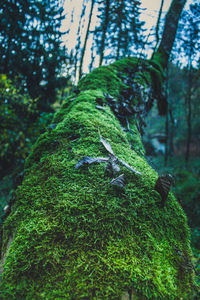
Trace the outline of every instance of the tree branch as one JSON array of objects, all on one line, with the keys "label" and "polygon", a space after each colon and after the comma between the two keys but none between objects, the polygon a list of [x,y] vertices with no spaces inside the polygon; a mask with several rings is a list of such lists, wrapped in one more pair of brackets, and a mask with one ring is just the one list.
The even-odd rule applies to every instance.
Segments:
[{"label": "tree branch", "polygon": [[166,16],[164,28],[162,38],[159,46],[157,51],[156,52],[154,57],[159,56],[160,58],[160,63],[162,64],[163,68],[166,68],[171,52],[176,35],[177,30],[178,26],[178,23],[181,13],[186,2],[186,0],[173,0]]}]

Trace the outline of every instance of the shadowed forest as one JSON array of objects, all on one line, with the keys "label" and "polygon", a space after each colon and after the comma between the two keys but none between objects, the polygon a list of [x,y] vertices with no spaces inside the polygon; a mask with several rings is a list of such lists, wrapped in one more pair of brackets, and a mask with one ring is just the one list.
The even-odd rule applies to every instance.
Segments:
[{"label": "shadowed forest", "polygon": [[[200,271],[200,18],[200,1],[168,0],[159,0],[159,9],[148,10],[142,0],[35,0],[3,0],[0,5],[0,201],[1,299],[167,299],[199,299]],[[148,25],[149,15],[154,21],[154,25]],[[164,10],[166,2],[172,6]]]}]

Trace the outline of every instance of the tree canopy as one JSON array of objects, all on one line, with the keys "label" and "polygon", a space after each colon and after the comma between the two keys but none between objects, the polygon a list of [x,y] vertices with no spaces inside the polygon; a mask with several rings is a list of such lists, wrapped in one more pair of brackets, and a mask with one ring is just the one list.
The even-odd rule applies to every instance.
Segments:
[{"label": "tree canopy", "polygon": [[56,88],[60,87],[63,83],[59,71],[66,58],[65,48],[61,44],[61,38],[62,34],[60,30],[61,22],[64,18],[63,14],[63,10],[58,1],[34,1],[30,0],[26,1],[14,1],[9,0],[1,2],[1,12],[0,25],[1,31],[0,35],[1,39],[0,52],[1,50],[0,66],[0,72],[5,74],[12,79],[17,79],[24,91],[27,90],[32,98],[40,98],[38,104],[40,109],[49,111],[51,103],[55,101],[56,93]]}]

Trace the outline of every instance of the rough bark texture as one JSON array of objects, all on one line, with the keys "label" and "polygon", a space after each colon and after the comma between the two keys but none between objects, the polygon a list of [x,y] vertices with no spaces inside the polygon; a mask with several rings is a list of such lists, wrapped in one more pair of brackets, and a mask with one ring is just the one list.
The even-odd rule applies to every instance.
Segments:
[{"label": "rough bark texture", "polygon": [[105,44],[107,29],[109,21],[109,14],[110,4],[110,0],[106,0],[105,15],[105,19],[103,25],[103,31],[102,35],[100,51],[100,55],[99,66],[101,66],[103,61],[104,56]]},{"label": "rough bark texture", "polygon": [[161,0],[161,5],[159,11],[158,17],[156,25],[156,34],[155,32],[156,38],[156,43],[153,54],[153,56],[155,52],[159,43],[159,35],[160,25],[160,21],[162,13],[164,2],[164,0]]},{"label": "rough bark texture", "polygon": [[183,8],[186,2],[186,0],[173,0],[166,16],[165,24],[162,36],[162,39],[157,52],[156,51],[156,55],[162,55],[163,58],[162,63],[164,69],[167,65],[169,57],[170,56],[174,41],[176,36],[176,32],[178,27],[178,22]]},{"label": "rough bark texture", "polygon": [[89,35],[89,31],[91,23],[93,10],[95,2],[95,0],[92,0],[91,5],[88,21],[87,30],[86,29],[86,34],[84,42],[83,48],[81,52],[80,64],[79,69],[79,79],[81,78],[82,74],[82,70],[84,58],[86,47]]},{"label": "rough bark texture", "polygon": [[[121,95],[129,88],[128,80],[143,89],[143,97],[151,95],[161,79],[162,75],[156,62],[141,62],[139,67],[137,59],[129,58],[117,62],[110,66],[98,68],[81,80],[78,87],[81,93],[72,95],[65,101],[62,108],[55,116],[52,123],[57,125],[40,136],[26,162],[24,181],[17,191],[17,197],[11,213],[4,222],[3,249],[3,257],[4,267],[1,284],[0,295],[1,299],[126,299],[179,299],[190,299],[193,280],[193,271],[191,265],[191,251],[189,243],[189,232],[185,215],[179,204],[171,193],[165,206],[161,207],[161,196],[153,189],[158,176],[145,160],[143,148],[134,117],[129,118],[129,130],[124,128],[111,109],[110,99],[119,103]],[[116,156],[145,175],[135,174],[122,165],[119,174],[124,174],[126,182],[126,189],[119,189],[110,183],[112,179],[105,170],[105,164],[96,164],[75,168],[76,163],[85,156],[98,157],[108,157],[108,152],[100,141],[99,134],[109,142]],[[129,104],[135,107],[140,101],[136,93]]]}]

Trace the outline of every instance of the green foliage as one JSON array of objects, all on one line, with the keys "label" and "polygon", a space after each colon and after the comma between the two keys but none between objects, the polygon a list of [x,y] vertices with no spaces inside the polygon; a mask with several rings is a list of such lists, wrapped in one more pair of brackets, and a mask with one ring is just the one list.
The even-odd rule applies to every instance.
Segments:
[{"label": "green foliage", "polygon": [[50,104],[56,100],[56,90],[67,83],[67,78],[60,76],[61,65],[66,61],[66,53],[65,49],[61,44],[61,38],[62,34],[60,30],[61,22],[64,17],[62,8],[59,1],[40,0],[34,1],[29,0],[23,1],[16,1],[6,0],[1,3],[1,16],[0,20],[1,34],[1,39],[0,50],[1,54],[0,61],[0,73],[3,73],[13,80],[17,75],[18,83],[33,99],[38,99],[38,105],[41,111],[50,111]]},{"label": "green foliage", "polygon": [[[183,207],[189,219],[189,224],[191,228],[192,232],[192,240],[194,247],[200,249],[200,229],[199,231],[200,225],[200,205],[199,201],[200,195],[200,183],[199,176],[198,172],[191,171],[185,170],[183,168],[181,169],[176,170],[177,184],[176,193],[180,200],[181,199],[183,203]],[[195,169],[197,166],[197,161],[195,158],[195,165]]]},{"label": "green foliage", "polygon": [[[117,71],[112,68],[108,67],[101,67],[96,69],[91,73],[93,74],[90,73],[86,76],[80,80],[78,87],[82,90],[83,89],[92,89],[97,90],[95,89],[101,88],[103,92],[108,92],[108,90],[111,95],[118,97],[116,96],[119,96],[120,86],[121,88],[124,86],[123,84],[117,75]],[[91,79],[92,76],[92,81]]]},{"label": "green foliage", "polygon": [[[24,161],[30,151],[32,145],[49,122],[51,115],[46,113],[40,114],[37,108],[37,99],[33,100],[26,94],[21,94],[19,89],[8,79],[6,75],[2,74],[0,76],[0,124],[0,170],[2,183],[1,196],[1,207],[8,201],[8,194],[12,192],[15,187],[17,176],[23,169]],[[7,182],[7,188],[5,185]]]},{"label": "green foliage", "polygon": [[27,138],[26,143],[25,140],[24,127],[27,125],[25,119],[30,119],[36,112],[36,106],[35,101],[31,100],[28,95],[20,95],[16,88],[12,85],[11,81],[7,79],[6,75],[1,74],[0,79],[0,86],[1,104],[0,108],[1,124],[1,130],[0,141],[1,147],[0,156],[1,160],[8,161],[14,156],[16,160],[24,159],[27,154],[27,149],[30,139]]},{"label": "green foliage", "polygon": [[[195,261],[194,262],[196,270],[196,280],[197,286],[199,286],[200,288],[200,250],[195,248],[193,248],[194,257]],[[199,297],[200,293],[198,290],[198,293],[197,291]]]}]

